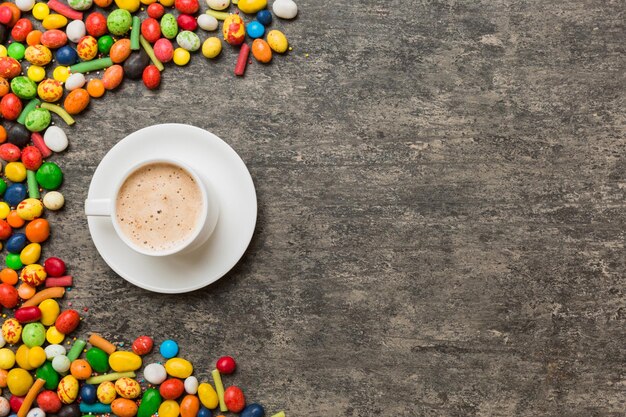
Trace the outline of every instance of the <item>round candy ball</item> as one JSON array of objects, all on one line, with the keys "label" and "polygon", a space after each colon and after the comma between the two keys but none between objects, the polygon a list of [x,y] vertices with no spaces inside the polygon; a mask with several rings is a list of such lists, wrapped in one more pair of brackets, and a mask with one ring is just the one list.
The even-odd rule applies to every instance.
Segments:
[{"label": "round candy ball", "polygon": [[58,49],[55,55],[57,62],[61,65],[72,65],[77,62],[78,58],[77,52],[70,46],[66,45]]},{"label": "round candy ball", "polygon": [[22,333],[22,339],[26,346],[30,348],[36,346],[42,346],[45,341],[45,334],[46,330],[42,324],[37,322],[29,323],[24,326]]},{"label": "round candy ball", "polygon": [[19,61],[23,59],[25,55],[25,50],[26,50],[25,46],[21,43],[17,42],[12,42],[7,49],[8,56],[15,59]]},{"label": "round candy ball", "polygon": [[157,40],[153,47],[155,55],[161,62],[166,63],[172,60],[174,52],[173,44],[169,40],[165,38],[160,38],[162,39]]},{"label": "round candy ball", "polygon": [[35,0],[15,0],[15,4],[21,11],[26,12],[32,10],[35,4]]},{"label": "round candy ball", "polygon": [[68,38],[71,42],[78,43],[86,34],[86,27],[85,23],[81,20],[73,20],[67,25],[66,29],[66,33]]},{"label": "round candy ball", "polygon": [[182,30],[176,37],[176,41],[180,47],[188,51],[195,51],[199,49],[201,45],[199,37],[195,33],[188,30]]},{"label": "round candy ball", "polygon": [[174,357],[178,354],[179,348],[178,344],[173,340],[169,339],[161,343],[160,347],[159,348],[161,354],[164,358],[169,359]]},{"label": "round candy ball", "polygon": [[263,407],[259,404],[258,403],[254,403],[246,406],[242,412],[241,411],[240,417],[264,417],[265,415],[265,411]]},{"label": "round candy ball", "polygon": [[71,362],[68,357],[64,355],[60,355],[55,357],[54,357],[52,361],[52,365],[55,371],[59,373],[63,373],[67,372],[70,368],[71,364]]},{"label": "round candy ball", "polygon": [[270,11],[268,10],[262,10],[257,13],[256,17],[257,21],[258,21],[265,26],[271,25],[272,21],[272,15]]},{"label": "round candy ball", "polygon": [[158,363],[151,363],[145,367],[143,372],[145,380],[154,385],[158,385],[167,379],[167,373],[164,366]]},{"label": "round candy ball", "polygon": [[119,36],[123,35],[128,32],[132,24],[132,17],[129,11],[122,9],[116,9],[110,13],[107,19],[107,27],[112,35]]},{"label": "round candy ball", "polygon": [[56,190],[61,184],[63,180],[63,174],[61,170],[58,165],[53,162],[46,162],[38,169],[36,175],[36,179],[39,185],[43,188],[47,190]]},{"label": "round candy ball", "polygon": [[2,397],[0,397],[0,417],[5,417],[9,415],[11,411],[10,403],[9,402],[6,398]]},{"label": "round candy ball", "polygon": [[41,108],[36,108],[31,111],[26,117],[25,121],[25,125],[28,130],[32,132],[41,132],[49,126],[51,122],[51,115],[49,110]]},{"label": "round candy ball", "polygon": [[261,38],[264,34],[265,30],[265,28],[260,22],[253,20],[246,25],[246,32],[249,37],[253,39]]},{"label": "round candy ball", "polygon": [[111,48],[115,42],[113,38],[109,35],[103,35],[105,36],[101,36],[98,40],[98,49],[100,53],[104,54],[108,54]]},{"label": "round candy ball", "polygon": [[64,205],[64,196],[60,192],[52,191],[45,194],[43,199],[43,203],[46,208],[53,211],[60,210]]},{"label": "round candy ball", "polygon": [[17,206],[20,202],[26,198],[27,192],[27,187],[23,184],[17,183],[9,186],[6,191],[4,197],[5,202],[11,206]]},{"label": "round candy ball", "polygon": [[235,371],[236,367],[236,363],[234,359],[230,356],[223,356],[218,359],[216,363],[216,367],[221,374],[231,374]]},{"label": "round candy ball", "polygon": [[83,402],[87,404],[94,404],[97,400],[97,390],[95,386],[90,384],[84,384],[81,389],[80,392],[80,396]]}]

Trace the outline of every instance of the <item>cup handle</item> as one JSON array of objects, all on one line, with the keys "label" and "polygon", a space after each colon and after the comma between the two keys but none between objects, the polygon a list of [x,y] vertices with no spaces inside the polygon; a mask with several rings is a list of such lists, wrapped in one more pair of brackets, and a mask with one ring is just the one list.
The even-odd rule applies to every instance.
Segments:
[{"label": "cup handle", "polygon": [[111,216],[111,199],[89,199],[85,201],[85,214],[88,216]]}]

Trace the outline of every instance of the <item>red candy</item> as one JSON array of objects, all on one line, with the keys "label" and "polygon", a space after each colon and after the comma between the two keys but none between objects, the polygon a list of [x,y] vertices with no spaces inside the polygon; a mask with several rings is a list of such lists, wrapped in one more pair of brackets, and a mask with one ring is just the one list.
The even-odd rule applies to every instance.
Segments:
[{"label": "red candy", "polygon": [[21,406],[24,401],[24,396],[19,396],[11,395],[10,400],[9,399],[10,406],[13,412],[17,413],[19,410]]},{"label": "red candy", "polygon": [[4,24],[6,25],[10,23],[13,17],[13,16],[12,12],[10,8],[5,6],[1,6],[3,7],[0,7],[0,23]]},{"label": "red candy", "polygon": [[16,23],[12,29],[11,35],[16,41],[21,42],[25,41],[28,34],[33,30],[33,26],[30,20],[26,18],[20,18]]},{"label": "red candy", "polygon": [[59,277],[66,273],[66,266],[63,260],[59,258],[55,257],[50,257],[45,260],[43,265],[46,272],[48,276],[53,277]]},{"label": "red candy", "polygon": [[177,10],[181,13],[186,14],[194,14],[198,11],[199,7],[199,3],[198,0],[175,0],[175,4],[174,5]]},{"label": "red candy", "polygon": [[39,150],[42,155],[42,157],[46,158],[52,154],[52,152],[45,144],[43,137],[40,133],[34,132],[31,135],[31,139],[35,147]]},{"label": "red candy", "polygon": [[0,102],[0,113],[5,119],[9,120],[13,120],[17,119],[22,110],[22,103],[20,99],[14,93],[9,93],[4,96]]},{"label": "red candy", "polygon": [[12,234],[12,229],[11,227],[6,220],[2,219],[0,219],[0,240],[5,240],[9,238]]},{"label": "red candy", "polygon": [[78,326],[80,322],[80,318],[79,314],[76,310],[70,309],[62,312],[57,318],[55,322],[55,326],[57,330],[61,333],[66,335],[70,333],[75,330]]},{"label": "red candy", "polygon": [[55,49],[59,48],[63,46],[67,43],[67,37],[66,33],[62,31],[57,29],[51,30],[46,30],[42,35],[40,40],[41,44],[51,49]]},{"label": "red candy", "polygon": [[21,66],[19,62],[13,58],[8,56],[6,57],[0,57],[0,76],[8,80],[13,78],[19,75],[22,70]]},{"label": "red candy", "polygon": [[6,283],[2,283],[0,286],[0,305],[6,308],[12,308],[16,306],[18,302],[18,293],[15,287]]},{"label": "red candy", "polygon": [[[19,160],[21,156],[21,152],[19,148],[15,145],[10,143],[5,143],[0,146],[0,158],[8,162],[15,162]],[[0,113],[2,106],[0,101]]]},{"label": "red candy", "polygon": [[244,75],[250,50],[249,45],[245,43],[241,45],[240,51],[234,72],[238,76],[242,76]]},{"label": "red candy", "polygon": [[45,390],[38,394],[36,400],[37,404],[44,412],[53,414],[58,412],[61,408],[62,404],[56,392],[48,390]]},{"label": "red candy", "polygon": [[140,336],[133,342],[132,346],[132,350],[135,354],[140,355],[145,355],[151,352],[153,348],[153,339],[148,336]]},{"label": "red candy", "polygon": [[158,88],[160,84],[161,79],[161,75],[159,71],[156,66],[152,65],[148,65],[144,70],[142,75],[142,79],[144,84],[148,89],[152,90]]},{"label": "red candy", "polygon": [[238,413],[244,409],[245,405],[245,397],[241,389],[236,386],[229,386],[224,392],[224,402],[229,411],[236,413]]},{"label": "red candy", "polygon": [[33,322],[40,320],[42,313],[38,306],[29,306],[27,307],[22,307],[17,309],[14,314],[15,320],[16,318],[21,324]]},{"label": "red candy", "polygon": [[155,19],[159,19],[164,15],[165,11],[164,7],[161,4],[157,3],[151,3],[147,8],[147,12],[148,16]]},{"label": "red candy", "polygon": [[184,385],[182,381],[174,378],[170,378],[163,382],[159,387],[159,391],[164,400],[174,400],[178,398],[183,394],[184,390]]},{"label": "red candy", "polygon": [[161,30],[159,22],[153,18],[146,18],[141,24],[141,33],[148,42],[153,43],[157,41],[161,36]]},{"label": "red candy", "polygon": [[26,168],[26,169],[30,170],[35,171],[40,167],[43,161],[43,157],[39,149],[34,146],[26,146],[22,151],[21,158],[22,162]]},{"label": "red candy", "polygon": [[230,356],[223,356],[218,359],[216,363],[216,367],[221,374],[231,374],[235,371],[236,367],[236,363],[234,359]]},{"label": "red candy", "polygon": [[192,16],[187,14],[182,14],[178,16],[177,21],[179,27],[183,30],[194,31],[196,30],[198,25],[196,20],[197,19]]},{"label": "red candy", "polygon": [[85,21],[86,30],[88,34],[95,37],[99,37],[107,33],[107,28],[106,17],[102,14],[98,12],[94,12],[87,17]]},{"label": "red candy", "polygon": [[160,62],[166,63],[172,60],[174,51],[173,45],[169,40],[165,38],[161,38],[154,44],[153,48],[155,55]]},{"label": "red candy", "polygon": [[48,277],[45,281],[45,287],[69,287],[73,285],[73,277],[68,275],[64,276],[58,277]]}]

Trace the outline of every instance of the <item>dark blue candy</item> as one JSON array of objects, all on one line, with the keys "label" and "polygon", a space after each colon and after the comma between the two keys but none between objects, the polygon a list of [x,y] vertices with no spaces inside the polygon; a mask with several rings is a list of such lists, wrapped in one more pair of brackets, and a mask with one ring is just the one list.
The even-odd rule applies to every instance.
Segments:
[{"label": "dark blue candy", "polygon": [[23,200],[27,197],[27,187],[23,184],[17,183],[9,186],[6,191],[4,197],[5,202],[10,206],[15,207]]},{"label": "dark blue candy", "polygon": [[80,396],[83,402],[87,404],[95,404],[97,400],[97,391],[95,386],[90,384],[84,384],[81,389],[80,392]]},{"label": "dark blue candy", "polygon": [[6,247],[8,252],[16,254],[21,252],[28,242],[24,233],[14,233],[6,242]]},{"label": "dark blue candy", "polygon": [[196,417],[210,417],[212,416],[212,412],[207,408],[203,406],[201,406],[198,412]]},{"label": "dark blue candy", "polygon": [[264,417],[265,413],[264,409],[261,405],[257,403],[255,403],[247,405],[241,413],[239,417]]},{"label": "dark blue candy", "polygon": [[257,13],[256,18],[259,22],[265,26],[267,26],[271,24],[272,20],[272,15],[270,11],[268,10],[262,10]]},{"label": "dark blue candy", "polygon": [[78,58],[77,52],[71,47],[66,45],[58,49],[56,53],[56,59],[59,65],[72,65],[77,62]]}]

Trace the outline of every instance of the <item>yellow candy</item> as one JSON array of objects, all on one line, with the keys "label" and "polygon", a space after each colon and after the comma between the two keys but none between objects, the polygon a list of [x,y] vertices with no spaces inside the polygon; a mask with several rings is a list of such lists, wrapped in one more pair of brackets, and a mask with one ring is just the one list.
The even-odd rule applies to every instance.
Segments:
[{"label": "yellow candy", "polygon": [[211,59],[217,57],[220,53],[222,49],[222,45],[220,39],[216,37],[208,37],[204,42],[202,46],[202,53],[204,57]]},{"label": "yellow candy", "polygon": [[66,81],[70,74],[70,72],[69,67],[59,66],[58,66],[54,69],[53,74],[53,78],[58,81],[62,82]]},{"label": "yellow candy", "polygon": [[182,48],[176,48],[174,52],[173,59],[173,60],[176,65],[183,66],[187,64],[190,60],[190,53],[186,50]]},{"label": "yellow candy", "polygon": [[5,202],[0,202],[0,219],[6,219],[9,213],[10,213],[10,209],[9,205]]},{"label": "yellow candy", "polygon": [[225,41],[230,44],[235,46],[242,44],[245,39],[245,27],[244,23],[242,19],[239,15],[235,14],[230,14],[224,21],[222,33]]},{"label": "yellow candy", "polygon": [[109,356],[109,364],[112,369],[117,372],[123,372],[134,371],[140,368],[142,364],[142,360],[140,356],[132,352],[124,351],[116,351]]},{"label": "yellow candy", "polygon": [[46,355],[45,351],[42,347],[38,346],[33,346],[35,347],[30,348],[29,355],[29,365],[34,369],[38,368],[45,363],[46,359]]},{"label": "yellow candy", "polygon": [[158,0],[160,4],[164,6],[165,7],[172,7],[174,5],[175,1],[176,0]]},{"label": "yellow candy", "polygon": [[117,394],[114,383],[107,381],[100,384],[97,389],[97,395],[98,401],[104,404],[110,404],[116,398]]},{"label": "yellow candy", "polygon": [[142,4],[147,5],[149,5],[156,2],[158,0],[140,0]]},{"label": "yellow candy", "polygon": [[137,398],[141,393],[141,388],[138,382],[131,378],[126,377],[122,377],[115,382],[115,390],[122,398],[131,399]]},{"label": "yellow candy", "polygon": [[58,303],[54,299],[49,299],[44,301],[39,304],[39,308],[42,314],[40,321],[44,326],[52,326],[55,322],[60,312],[60,308]]},{"label": "yellow candy", "polygon": [[64,81],[56,78],[62,78],[66,79],[69,75],[69,71],[67,71],[67,77],[65,73],[67,67],[60,66],[55,68],[53,75],[56,79],[46,79],[40,82],[37,88],[38,95],[43,101],[48,102],[54,102],[59,100],[62,98],[64,90],[62,84]]},{"label": "yellow candy", "polygon": [[2,326],[2,335],[5,341],[10,344],[16,344],[21,340],[22,326],[15,318],[10,318],[5,321]]},{"label": "yellow candy", "polygon": [[159,406],[158,411],[158,417],[178,417],[180,409],[177,402],[173,400],[166,400]]},{"label": "yellow candy", "polygon": [[13,395],[18,396],[22,396],[26,394],[34,382],[33,378],[29,372],[23,369],[19,368],[14,368],[9,371],[7,375],[7,384],[10,391]]},{"label": "yellow candy", "polygon": [[57,394],[60,400],[65,404],[69,404],[73,402],[77,398],[79,389],[79,385],[78,381],[73,375],[68,375],[61,379],[57,388]]},{"label": "yellow candy", "polygon": [[46,340],[51,344],[58,344],[62,343],[65,338],[65,335],[58,331],[55,326],[50,326],[46,332]]},{"label": "yellow candy", "polygon": [[26,169],[23,163],[19,162],[9,162],[5,167],[5,176],[11,181],[15,183],[24,181],[26,178]]},{"label": "yellow candy", "polygon": [[[31,198],[27,198],[18,204],[17,209],[17,213],[19,217],[26,221],[32,220],[41,216],[43,212],[43,203],[38,199]],[[25,169],[22,163],[22,167]]]},{"label": "yellow candy", "polygon": [[268,33],[267,37],[267,41],[269,45],[272,50],[278,53],[283,53],[287,51],[288,47],[288,41],[284,34],[278,30],[273,30]]},{"label": "yellow candy", "polygon": [[33,81],[37,83],[41,81],[45,78],[46,74],[46,72],[44,68],[40,66],[36,65],[32,65],[28,68],[27,73],[27,77]]},{"label": "yellow candy", "polygon": [[198,395],[201,402],[206,408],[211,409],[215,409],[218,405],[218,396],[214,388],[208,383],[201,383],[198,387]]},{"label": "yellow candy", "polygon": [[43,27],[48,30],[55,29],[59,29],[64,27],[68,24],[68,20],[65,16],[58,14],[50,14],[44,18],[42,22]]},{"label": "yellow candy", "polygon": [[193,365],[188,361],[184,359],[180,358],[171,358],[165,363],[165,367],[166,371],[170,376],[182,379],[189,377],[193,372]]},{"label": "yellow candy", "polygon": [[10,349],[6,348],[2,348],[1,350],[0,348],[0,369],[6,370],[11,369],[14,365],[16,361],[16,355]]},{"label": "yellow candy", "polygon": [[0,57],[6,57],[8,54],[7,48],[4,45],[0,45]]},{"label": "yellow candy", "polygon": [[139,9],[140,5],[140,0],[115,0],[116,5],[121,9],[123,9],[127,10],[131,13],[133,13]]},{"label": "yellow candy", "polygon": [[41,21],[42,20],[50,14],[50,10],[46,3],[38,3],[33,7],[32,12],[34,18]]},{"label": "yellow candy", "polygon": [[29,358],[30,348],[24,344],[17,349],[15,356],[15,359],[19,367],[29,371],[35,368],[30,365]]},{"label": "yellow candy", "polygon": [[39,260],[41,253],[41,245],[37,243],[30,243],[21,251],[20,256],[20,260],[22,264],[28,266],[34,264]]},{"label": "yellow candy", "polygon": [[237,5],[240,10],[245,13],[250,14],[256,13],[261,10],[266,8],[267,4],[267,0],[239,0]]},{"label": "yellow candy", "polygon": [[52,59],[52,54],[49,48],[43,45],[35,45],[31,46],[28,46],[25,51],[25,59],[29,62],[34,65],[44,66],[48,64]]}]

